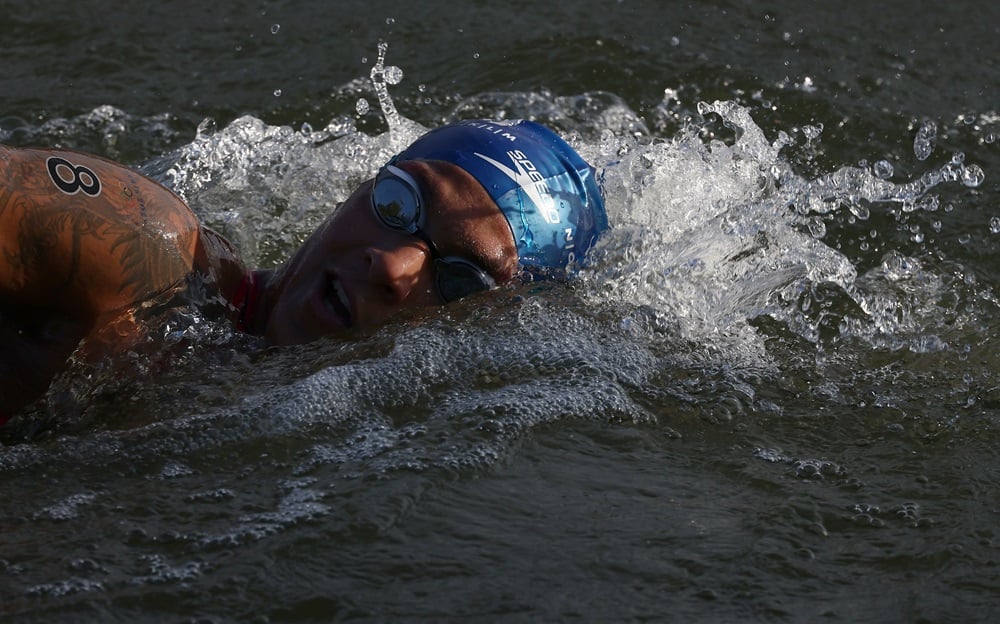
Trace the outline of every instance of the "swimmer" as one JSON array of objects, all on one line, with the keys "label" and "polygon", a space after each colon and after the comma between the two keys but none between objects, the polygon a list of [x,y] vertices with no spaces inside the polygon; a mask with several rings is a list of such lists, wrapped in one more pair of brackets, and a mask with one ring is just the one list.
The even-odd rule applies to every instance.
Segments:
[{"label": "swimmer", "polygon": [[125,167],[99,157],[71,151],[0,147],[0,341],[0,423],[44,394],[54,376],[66,368],[69,356],[96,357],[125,350],[141,336],[143,313],[215,300],[237,329],[276,345],[301,344],[347,328],[381,323],[402,309],[445,304],[509,282],[523,270],[541,273],[563,271],[586,254],[608,223],[594,171],[569,145],[549,129],[529,121],[468,120],[429,131],[393,158],[340,205],[281,267],[268,270],[249,270],[229,241],[200,222],[182,200],[166,188]]}]

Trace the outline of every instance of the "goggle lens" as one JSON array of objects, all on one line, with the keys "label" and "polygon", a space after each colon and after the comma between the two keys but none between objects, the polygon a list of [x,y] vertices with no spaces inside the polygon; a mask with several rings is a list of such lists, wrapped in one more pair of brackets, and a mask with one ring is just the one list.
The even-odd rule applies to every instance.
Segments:
[{"label": "goggle lens", "polygon": [[435,263],[435,281],[441,298],[446,302],[452,302],[477,292],[492,289],[497,285],[491,276],[474,263],[456,256],[441,257],[434,243],[420,225],[423,214],[423,199],[416,181],[407,171],[391,165],[386,165],[375,178],[372,193],[372,203],[373,211],[380,222],[391,229],[404,231],[415,235],[427,244]]},{"label": "goggle lens", "polygon": [[386,166],[376,178],[372,193],[373,207],[376,215],[382,223],[391,228],[412,233],[418,227],[418,223],[422,215],[422,202],[420,192],[415,186],[415,181],[404,171],[392,166]]}]

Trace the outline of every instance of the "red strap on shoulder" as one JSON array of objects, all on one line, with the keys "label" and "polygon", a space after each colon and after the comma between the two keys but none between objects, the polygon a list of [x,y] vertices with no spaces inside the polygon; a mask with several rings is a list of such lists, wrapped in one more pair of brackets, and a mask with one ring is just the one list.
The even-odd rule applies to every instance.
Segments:
[{"label": "red strap on shoulder", "polygon": [[245,333],[250,333],[250,328],[253,323],[252,315],[256,308],[257,300],[259,293],[253,271],[249,271],[244,278],[232,299],[232,305],[238,310],[238,315],[236,323],[237,330]]}]

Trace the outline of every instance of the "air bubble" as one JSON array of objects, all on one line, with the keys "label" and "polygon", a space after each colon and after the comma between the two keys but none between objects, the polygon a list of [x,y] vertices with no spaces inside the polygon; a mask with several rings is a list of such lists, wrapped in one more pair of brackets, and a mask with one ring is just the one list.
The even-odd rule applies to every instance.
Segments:
[{"label": "air bubble", "polygon": [[990,219],[990,232],[993,234],[1000,234],[1000,217],[995,216]]},{"label": "air bubble", "polygon": [[368,101],[364,98],[359,98],[356,104],[356,111],[359,115],[363,115],[367,114],[370,110],[370,105]]}]

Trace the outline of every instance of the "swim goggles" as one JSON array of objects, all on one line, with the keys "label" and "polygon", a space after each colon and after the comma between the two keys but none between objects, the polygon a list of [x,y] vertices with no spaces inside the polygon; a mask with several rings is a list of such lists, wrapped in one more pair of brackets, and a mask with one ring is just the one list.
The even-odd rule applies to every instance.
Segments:
[{"label": "swim goggles", "polygon": [[388,228],[413,234],[422,240],[429,248],[435,267],[435,283],[441,297],[445,302],[451,302],[477,292],[491,289],[496,286],[495,280],[474,263],[456,256],[442,256],[428,234],[421,227],[424,218],[423,199],[418,183],[408,172],[393,165],[384,165],[375,178],[371,194],[373,211],[378,220]]}]

